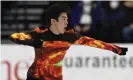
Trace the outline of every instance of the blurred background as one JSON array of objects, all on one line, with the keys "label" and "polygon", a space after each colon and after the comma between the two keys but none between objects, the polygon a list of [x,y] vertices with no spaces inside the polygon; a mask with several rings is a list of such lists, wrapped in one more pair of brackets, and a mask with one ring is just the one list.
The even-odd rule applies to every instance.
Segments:
[{"label": "blurred background", "polygon": [[2,43],[1,50],[1,58],[2,60],[0,64],[2,68],[1,69],[2,73],[1,76],[1,80],[25,80],[27,71],[34,59],[34,50],[32,47],[20,45],[17,45],[11,42],[8,38],[10,34],[17,32],[23,32],[32,30],[37,26],[42,26],[47,27],[46,15],[46,11],[51,5],[56,4],[66,4],[70,6],[71,10],[70,14],[69,15],[69,23],[68,28],[72,28],[76,31],[83,35],[107,42],[115,44],[122,47],[127,47],[129,50],[126,56],[120,56],[116,55],[112,52],[99,50],[86,47],[84,47],[72,46],[68,51],[65,59],[63,60],[65,61],[64,66],[65,66],[64,73],[64,79],[62,80],[89,80],[87,79],[94,80],[133,80],[132,76],[133,72],[133,53],[132,55],[133,49],[133,1],[116,1],[112,0],[114,1],[1,1],[1,45]]},{"label": "blurred background", "polygon": [[70,6],[72,11],[71,12],[69,15],[69,26],[67,27],[73,28],[78,32],[82,34],[83,35],[95,38],[96,39],[102,40],[106,42],[121,43],[132,43],[133,41],[133,1],[2,1],[1,4],[1,38],[2,44],[9,44],[8,38],[11,33],[22,31],[26,31],[34,29],[37,26],[43,26],[45,27],[47,23],[46,22],[46,16],[45,16],[47,8],[53,4],[66,4]]}]

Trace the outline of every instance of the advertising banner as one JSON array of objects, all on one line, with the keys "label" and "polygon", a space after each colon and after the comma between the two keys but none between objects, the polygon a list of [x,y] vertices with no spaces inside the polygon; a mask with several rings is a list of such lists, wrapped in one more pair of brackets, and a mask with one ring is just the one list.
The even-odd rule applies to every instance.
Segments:
[{"label": "advertising banner", "polygon": [[[133,80],[133,44],[115,44],[122,47],[128,47],[128,51],[126,56],[120,56],[110,51],[106,50],[104,50],[87,46],[79,45],[72,45],[68,50],[65,56],[63,64],[63,80]],[[1,78],[2,76],[1,80],[25,80],[26,78],[27,70],[34,60],[35,55],[34,52],[34,48],[30,47],[31,46],[15,45],[3,45],[5,44],[1,45],[1,64],[0,62],[1,68],[1,74],[2,72]]]}]

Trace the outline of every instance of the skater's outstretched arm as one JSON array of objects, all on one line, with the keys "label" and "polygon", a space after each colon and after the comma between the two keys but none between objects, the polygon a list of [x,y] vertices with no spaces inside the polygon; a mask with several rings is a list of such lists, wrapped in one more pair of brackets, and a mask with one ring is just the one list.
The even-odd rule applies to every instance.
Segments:
[{"label": "skater's outstretched arm", "polygon": [[36,48],[41,46],[42,44],[42,42],[39,38],[39,29],[40,31],[39,27],[36,27],[33,31],[25,32],[14,33],[10,35],[9,39],[13,42],[19,44],[21,44],[31,46],[36,47]]},{"label": "skater's outstretched arm", "polygon": [[112,51],[117,54],[122,55],[126,55],[126,53],[128,49],[123,47],[116,46],[116,45],[104,42],[99,40],[94,40],[96,39],[85,36],[79,36],[79,35],[78,33],[79,38],[76,40],[74,44],[77,44],[89,46],[98,48]]}]

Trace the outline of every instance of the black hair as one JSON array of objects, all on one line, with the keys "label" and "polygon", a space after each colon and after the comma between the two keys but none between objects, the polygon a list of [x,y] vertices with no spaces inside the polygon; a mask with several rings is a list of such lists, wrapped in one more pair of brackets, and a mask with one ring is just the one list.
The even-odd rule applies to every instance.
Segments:
[{"label": "black hair", "polygon": [[66,12],[68,15],[70,13],[70,9],[67,5],[63,5],[55,4],[53,5],[47,9],[46,16],[47,20],[46,18],[46,21],[49,27],[51,24],[50,20],[52,19],[56,19],[58,22],[58,18],[62,12]]}]

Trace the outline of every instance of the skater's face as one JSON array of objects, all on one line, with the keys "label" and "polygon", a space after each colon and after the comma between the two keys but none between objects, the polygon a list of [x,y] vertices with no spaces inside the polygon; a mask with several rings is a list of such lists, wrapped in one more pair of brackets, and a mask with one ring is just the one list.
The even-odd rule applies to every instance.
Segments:
[{"label": "skater's face", "polygon": [[63,12],[63,14],[62,12],[58,18],[58,22],[56,19],[54,22],[54,27],[56,27],[56,31],[57,29],[58,33],[63,34],[66,30],[66,28],[68,24],[68,20],[67,13]]}]

